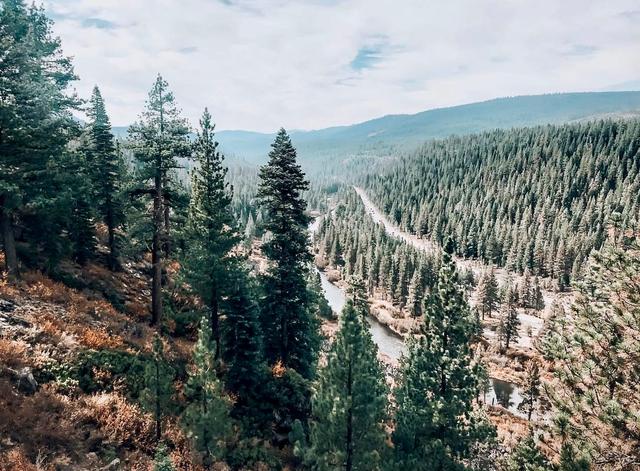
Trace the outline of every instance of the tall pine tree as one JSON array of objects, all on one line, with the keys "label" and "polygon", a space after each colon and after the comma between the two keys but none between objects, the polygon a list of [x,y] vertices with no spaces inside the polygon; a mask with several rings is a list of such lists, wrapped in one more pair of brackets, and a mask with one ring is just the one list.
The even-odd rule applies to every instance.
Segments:
[{"label": "tall pine tree", "polygon": [[304,454],[313,470],[324,471],[342,469],[346,471],[380,470],[386,447],[385,421],[387,417],[387,388],[384,378],[384,370],[377,357],[377,348],[373,341],[364,317],[355,308],[353,302],[349,300],[342,311],[339,330],[327,356],[327,364],[320,371],[316,390],[312,400],[312,421],[310,427],[310,447]]},{"label": "tall pine tree", "polygon": [[177,193],[171,189],[172,173],[178,166],[177,158],[189,155],[190,147],[187,139],[189,129],[176,106],[173,94],[169,91],[167,83],[159,74],[149,94],[145,109],[138,122],[129,128],[129,137],[137,164],[137,174],[138,188],[134,191],[134,195],[149,195],[152,200],[152,236],[151,251],[153,272],[152,276],[151,325],[160,324],[163,311],[162,288],[163,262],[162,251],[168,247],[169,231],[170,199]]},{"label": "tall pine tree", "polygon": [[60,236],[59,224],[48,224],[51,213],[68,214],[68,208],[60,210],[60,200],[53,187],[48,165],[60,157],[69,141],[74,135],[77,125],[70,112],[80,104],[77,98],[69,88],[71,83],[76,79],[70,59],[62,54],[60,40],[52,35],[51,21],[46,17],[42,8],[34,5],[28,7],[23,0],[5,0],[0,9],[0,49],[2,53],[0,64],[0,232],[8,278],[13,279],[19,276],[15,236],[15,227],[26,214],[25,209],[29,205],[30,221],[34,225],[22,237],[37,234],[40,241],[49,241]]},{"label": "tall pine tree", "polygon": [[116,233],[117,229],[124,223],[125,217],[123,191],[126,172],[126,167],[121,154],[115,144],[110,122],[106,111],[105,104],[99,89],[96,85],[92,93],[87,113],[90,119],[87,127],[89,142],[87,153],[88,164],[92,179],[94,196],[96,200],[98,212],[107,229],[109,254],[108,255],[108,265],[110,270],[115,270],[119,268],[119,243]]},{"label": "tall pine tree", "polygon": [[507,352],[512,341],[517,340],[519,337],[518,329],[520,325],[520,321],[517,309],[517,292],[510,284],[505,288],[504,298],[500,320],[497,330],[497,337],[501,353]]},{"label": "tall pine tree", "polygon": [[268,272],[263,277],[262,321],[265,353],[269,363],[274,364],[280,360],[284,366],[293,368],[306,378],[313,377],[319,344],[319,322],[311,308],[306,280],[311,258],[307,229],[310,219],[305,213],[306,203],[301,194],[310,187],[296,159],[296,152],[286,131],[281,129],[272,145],[268,163],[260,169],[260,181],[258,195],[260,204],[266,213],[264,227],[270,234],[262,248],[269,262]]},{"label": "tall pine tree", "polygon": [[408,356],[403,360],[401,374],[395,392],[397,406],[393,438],[397,469],[406,469],[432,471],[462,469],[461,460],[468,456],[474,444],[491,436],[492,430],[474,410],[474,402],[478,396],[482,368],[475,361],[469,344],[475,328],[475,323],[465,298],[452,256],[451,244],[447,244],[447,250],[443,254],[437,285],[427,300],[421,334],[411,344]]},{"label": "tall pine tree", "polygon": [[478,291],[480,310],[483,320],[485,319],[485,315],[491,316],[493,312],[497,309],[499,303],[498,284],[496,279],[494,270],[492,269],[483,274],[479,286]]},{"label": "tall pine tree", "polygon": [[227,168],[223,166],[224,156],[218,151],[218,144],[214,139],[214,127],[209,112],[205,109],[200,122],[200,127],[194,147],[194,157],[197,163],[192,175],[192,194],[186,232],[188,241],[183,262],[185,276],[190,285],[198,294],[209,310],[212,330],[212,338],[216,345],[215,358],[219,357],[221,345],[220,324],[220,305],[228,290],[227,280],[237,261],[230,250],[241,241],[231,209],[232,189],[226,180]]}]

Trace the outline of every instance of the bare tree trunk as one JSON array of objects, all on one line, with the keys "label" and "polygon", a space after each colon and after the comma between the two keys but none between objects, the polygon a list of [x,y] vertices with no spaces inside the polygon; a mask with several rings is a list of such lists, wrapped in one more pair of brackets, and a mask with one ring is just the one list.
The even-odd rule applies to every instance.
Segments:
[{"label": "bare tree trunk", "polygon": [[5,264],[9,281],[13,281],[19,278],[19,274],[16,250],[13,226],[11,215],[7,209],[4,206],[6,199],[6,195],[0,195],[0,231],[2,235],[3,245],[3,249],[5,260]]},{"label": "bare tree trunk", "polygon": [[159,383],[160,371],[158,359],[156,358],[155,362],[156,376],[155,387],[156,385],[155,398],[155,413],[156,425],[155,429],[156,433],[156,442],[159,442],[162,436],[161,425],[162,413],[160,401],[160,388]]},{"label": "bare tree trunk", "polygon": [[169,258],[171,249],[171,242],[169,238],[170,232],[170,207],[168,199],[165,197],[163,202],[164,222],[164,234],[163,247],[164,253],[166,258]]},{"label": "bare tree trunk", "polygon": [[215,281],[212,283],[211,298],[210,309],[211,313],[211,317],[212,337],[215,342],[215,346],[214,359],[218,359],[220,354],[220,340],[219,317],[219,309],[218,294],[217,285]]},{"label": "bare tree trunk", "polygon": [[108,210],[107,208],[106,222],[108,230],[108,243],[109,249],[108,264],[110,271],[115,271],[120,268],[119,264],[118,257],[115,234],[115,226],[113,210],[111,198],[109,196],[107,200]]},{"label": "bare tree trunk", "polygon": [[157,325],[161,322],[163,310],[162,299],[162,268],[161,245],[161,234],[163,226],[162,203],[162,183],[160,167],[158,163],[155,180],[155,191],[153,203],[153,216],[154,222],[152,248],[152,259],[153,273],[152,288],[151,325]]},{"label": "bare tree trunk", "polygon": [[[346,464],[345,471],[352,471],[353,467],[353,456],[354,452],[353,447],[353,404],[350,404],[347,414],[347,425],[346,448]],[[350,354],[347,382],[347,395],[350,399],[352,395],[352,382],[353,384],[352,374],[353,358]]]}]

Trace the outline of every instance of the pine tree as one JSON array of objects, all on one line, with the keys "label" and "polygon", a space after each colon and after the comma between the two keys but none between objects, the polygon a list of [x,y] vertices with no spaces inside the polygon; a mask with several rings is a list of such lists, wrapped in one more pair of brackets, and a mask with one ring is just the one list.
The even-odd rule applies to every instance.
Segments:
[{"label": "pine tree", "polygon": [[[640,390],[637,386],[640,361],[640,295],[640,242],[637,237],[614,246],[609,243],[601,250],[593,253],[582,280],[576,284],[576,298],[570,315],[571,325],[563,329],[561,323],[549,336],[545,344],[545,357],[554,362],[555,386],[550,391],[549,397],[553,405],[566,416],[565,427],[569,436],[578,437],[590,444],[588,451],[593,462],[604,468],[615,466],[621,469],[628,463],[640,463],[640,434],[631,431],[637,430],[637,420],[640,409]],[[597,441],[589,440],[594,430],[599,430]]]},{"label": "pine tree", "polygon": [[[86,158],[80,152],[67,152],[62,154],[55,164],[50,166],[50,174],[60,190],[56,206],[68,209],[68,220],[69,238],[71,242],[72,256],[81,265],[85,265],[95,252],[97,244],[95,233],[95,213],[92,198],[94,188],[91,176],[91,170]],[[50,269],[57,262],[54,250],[48,255]]]},{"label": "pine tree", "polygon": [[573,446],[570,442],[565,441],[562,445],[560,456],[560,461],[558,467],[558,471],[589,471],[591,468],[589,460],[584,456],[578,454]]},{"label": "pine tree", "polygon": [[87,153],[93,187],[93,195],[96,199],[98,212],[107,229],[109,253],[108,260],[108,268],[113,271],[119,269],[119,242],[116,236],[116,230],[124,223],[125,217],[123,191],[126,169],[121,153],[115,144],[110,122],[106,111],[105,104],[99,89],[95,85],[89,104],[88,114],[90,121],[87,127],[89,142]]},{"label": "pine tree", "polygon": [[461,459],[467,456],[475,443],[483,441],[493,434],[492,429],[474,412],[473,403],[478,397],[482,367],[474,361],[469,343],[474,331],[474,320],[464,296],[452,257],[452,247],[449,243],[443,255],[437,286],[428,298],[421,334],[411,345],[408,356],[403,360],[401,374],[395,392],[397,407],[393,437],[398,469],[430,470],[462,469]]},{"label": "pine tree", "polygon": [[223,344],[221,353],[221,357],[225,365],[225,382],[228,389],[238,396],[237,407],[244,407],[254,397],[256,389],[260,387],[264,365],[262,351],[262,336],[260,328],[259,309],[254,299],[254,288],[248,275],[240,268],[231,273],[228,297],[225,303],[224,311],[225,317],[222,327]]},{"label": "pine tree", "polygon": [[424,288],[419,270],[415,270],[410,283],[407,301],[407,306],[409,313],[412,317],[420,317],[422,314],[422,301],[424,293]]},{"label": "pine tree", "polygon": [[144,375],[144,388],[141,394],[142,405],[153,414],[155,426],[156,441],[159,442],[162,436],[162,423],[163,419],[171,405],[173,393],[173,384],[174,370],[165,360],[162,340],[157,333],[153,340],[153,347],[152,356],[145,366]]},{"label": "pine tree", "polygon": [[527,418],[530,422],[532,414],[536,407],[542,392],[542,385],[541,383],[539,366],[536,360],[529,360],[525,366],[525,383],[522,392],[522,400],[518,407],[519,410],[524,410],[527,414]]},{"label": "pine tree", "polygon": [[164,443],[160,443],[156,448],[156,452],[154,458],[154,464],[153,471],[175,471],[175,468],[171,459],[168,453],[168,449]]},{"label": "pine tree", "polygon": [[240,241],[240,237],[235,228],[236,224],[231,211],[232,190],[226,179],[227,170],[223,165],[224,156],[218,151],[218,144],[214,139],[214,127],[209,112],[205,109],[200,122],[200,127],[194,147],[194,157],[198,165],[193,171],[192,180],[192,194],[186,231],[187,245],[183,259],[184,274],[189,284],[197,293],[207,307],[210,315],[212,331],[212,339],[216,344],[215,359],[219,357],[221,345],[220,326],[220,306],[222,299],[228,295],[227,281],[231,270],[237,265],[237,258],[230,252]]},{"label": "pine tree", "polygon": [[167,252],[169,240],[170,199],[175,195],[170,185],[172,176],[171,172],[178,166],[177,158],[188,156],[190,148],[188,141],[188,127],[186,121],[182,119],[176,106],[173,94],[169,91],[167,83],[159,74],[146,101],[146,108],[138,122],[129,128],[129,137],[138,169],[137,179],[139,187],[132,193],[136,195],[150,195],[153,203],[152,216],[152,264],[153,268],[151,314],[151,324],[155,325],[161,322],[163,310],[162,297],[162,276],[163,268],[162,251]]},{"label": "pine tree", "polygon": [[316,270],[309,273],[309,283],[308,281],[309,290],[312,302],[317,308],[317,314],[320,318],[329,319],[334,319],[335,317],[334,313],[325,296],[322,286],[320,275]]},{"label": "pine tree", "polygon": [[544,309],[545,303],[543,294],[540,286],[540,282],[538,277],[536,276],[534,279],[532,291],[532,308],[537,311]]},{"label": "pine tree", "polygon": [[264,227],[270,234],[270,238],[263,246],[263,251],[269,262],[269,266],[262,283],[263,297],[261,304],[265,352],[268,362],[273,365],[280,360],[284,366],[293,368],[305,378],[313,376],[319,345],[319,322],[311,309],[306,282],[311,255],[309,251],[307,229],[310,219],[305,213],[306,203],[301,194],[310,187],[296,159],[296,152],[285,130],[281,128],[272,146],[268,163],[260,169],[260,181],[258,195],[259,203],[266,213]]},{"label": "pine tree", "polygon": [[547,471],[553,468],[552,466],[539,449],[535,441],[533,433],[532,431],[528,436],[517,445],[509,458],[507,465],[507,471]]},{"label": "pine tree", "polygon": [[529,269],[527,268],[524,273],[522,283],[519,287],[519,298],[521,307],[526,309],[532,307],[533,307],[532,296],[532,289]]},{"label": "pine tree", "polygon": [[358,276],[353,276],[348,279],[347,295],[353,303],[353,307],[364,319],[370,315],[369,298],[368,298],[366,286],[363,279]]},{"label": "pine tree", "polygon": [[518,316],[517,305],[517,294],[514,288],[508,285],[505,292],[505,298],[503,302],[503,306],[497,332],[500,350],[503,354],[508,350],[511,342],[518,339],[519,337],[518,329],[520,325],[520,320]]},{"label": "pine tree", "polygon": [[[39,235],[38,241],[57,243],[62,235],[55,230],[67,228],[47,223],[52,212],[65,216],[69,208],[61,208],[56,204],[61,201],[51,183],[51,176],[47,167],[58,159],[78,128],[71,111],[78,108],[79,102],[70,85],[76,78],[70,58],[63,55],[60,40],[53,36],[51,22],[45,15],[42,8],[34,5],[27,7],[23,0],[5,0],[0,9],[0,41],[2,53],[0,64],[0,93],[2,105],[0,116],[0,228],[6,270],[10,280],[19,278],[19,270],[15,239],[15,228],[18,223],[24,226],[33,224],[22,234],[24,238],[33,234]],[[29,206],[28,214],[24,211]]]},{"label": "pine tree", "polygon": [[226,441],[229,437],[231,432],[230,402],[224,395],[220,382],[216,374],[216,368],[214,356],[215,346],[211,338],[211,328],[207,315],[202,317],[198,333],[198,338],[193,353],[193,367],[186,384],[186,395],[189,399],[189,404],[185,410],[184,419],[188,434],[197,450],[203,455],[203,462],[207,468],[216,460],[223,459],[226,447]]},{"label": "pine tree", "polygon": [[384,370],[377,358],[377,349],[371,338],[366,322],[349,299],[340,317],[340,328],[327,356],[327,365],[320,370],[317,386],[312,401],[313,419],[310,425],[310,447],[305,453],[312,469],[320,471],[342,469],[349,471],[380,470],[385,453],[385,422],[387,415],[387,387],[384,380]]},{"label": "pine tree", "polygon": [[494,270],[492,269],[489,271],[484,273],[481,279],[480,285],[478,289],[479,291],[479,303],[483,321],[485,318],[485,314],[489,316],[497,309],[499,303],[498,288],[498,284],[496,279]]}]

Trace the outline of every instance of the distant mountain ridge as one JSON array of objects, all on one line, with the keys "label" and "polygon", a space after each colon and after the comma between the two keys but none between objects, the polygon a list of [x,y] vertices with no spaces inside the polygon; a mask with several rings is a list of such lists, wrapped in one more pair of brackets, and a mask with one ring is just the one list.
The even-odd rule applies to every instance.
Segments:
[{"label": "distant mountain ridge", "polygon": [[[291,131],[291,136],[302,160],[322,157],[341,156],[361,152],[373,152],[390,147],[410,148],[430,139],[478,132],[499,128],[525,127],[543,124],[558,124],[577,121],[611,117],[640,117],[640,91],[565,93],[498,98],[486,101],[424,111],[414,114],[388,115],[356,124],[309,131]],[[275,134],[237,130],[219,131],[217,137],[224,152],[235,155],[251,163],[264,163]],[[115,132],[120,135],[126,134],[126,128],[115,128]]]}]

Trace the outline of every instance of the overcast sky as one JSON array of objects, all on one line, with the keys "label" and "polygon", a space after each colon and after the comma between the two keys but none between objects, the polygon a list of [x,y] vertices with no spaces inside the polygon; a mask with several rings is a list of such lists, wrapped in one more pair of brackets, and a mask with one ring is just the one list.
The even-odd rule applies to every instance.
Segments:
[{"label": "overcast sky", "polygon": [[617,89],[640,89],[640,3],[636,0],[463,0],[44,0],[48,13],[55,21],[54,31],[62,38],[65,53],[74,57],[80,95],[87,98],[94,83],[101,87],[113,125],[131,124],[140,112],[149,89],[159,71],[168,81],[182,110],[194,124],[205,105],[210,108],[219,129],[275,130],[282,125],[290,129],[312,129],[357,122],[388,114],[409,113],[503,96],[571,91],[595,91]]}]

